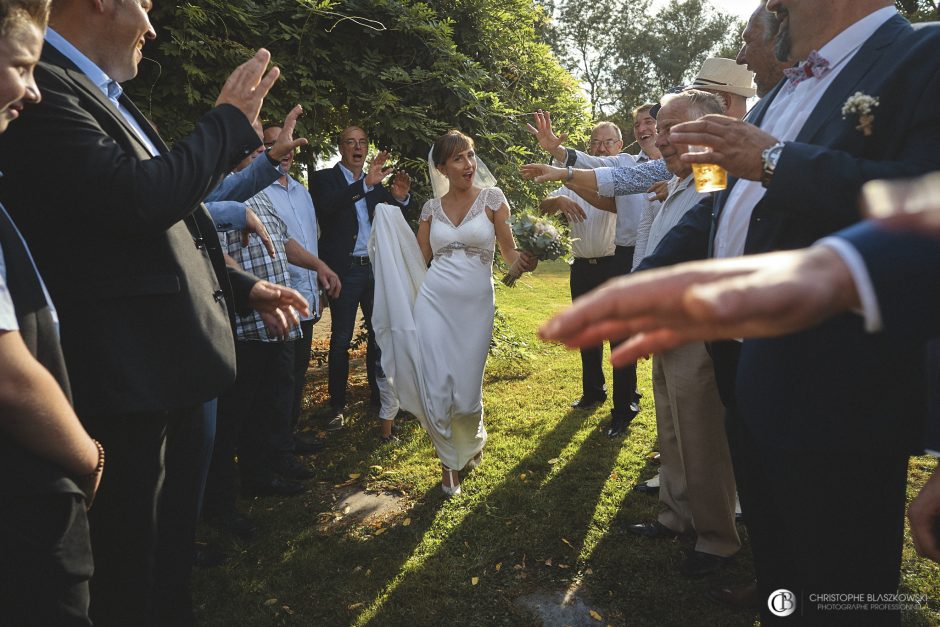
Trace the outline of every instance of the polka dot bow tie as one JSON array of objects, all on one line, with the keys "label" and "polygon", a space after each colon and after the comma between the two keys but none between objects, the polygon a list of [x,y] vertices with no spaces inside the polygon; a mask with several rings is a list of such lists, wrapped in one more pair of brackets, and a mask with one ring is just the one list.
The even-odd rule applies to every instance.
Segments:
[{"label": "polka dot bow tie", "polygon": [[785,69],[784,74],[788,81],[787,86],[791,89],[795,88],[799,83],[810,78],[814,77],[818,79],[824,77],[830,70],[830,65],[829,61],[821,56],[818,52],[814,50],[809,55],[806,60],[794,67]]}]

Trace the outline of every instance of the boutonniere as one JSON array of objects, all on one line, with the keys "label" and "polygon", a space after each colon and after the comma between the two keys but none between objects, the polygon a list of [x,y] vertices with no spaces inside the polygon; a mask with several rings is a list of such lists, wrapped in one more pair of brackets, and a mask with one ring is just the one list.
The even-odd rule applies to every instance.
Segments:
[{"label": "boutonniere", "polygon": [[866,137],[872,135],[874,119],[873,109],[879,106],[879,98],[868,95],[861,92],[857,92],[845,101],[842,108],[842,116],[845,120],[849,115],[853,115],[857,116],[858,124],[855,128],[863,133]]}]

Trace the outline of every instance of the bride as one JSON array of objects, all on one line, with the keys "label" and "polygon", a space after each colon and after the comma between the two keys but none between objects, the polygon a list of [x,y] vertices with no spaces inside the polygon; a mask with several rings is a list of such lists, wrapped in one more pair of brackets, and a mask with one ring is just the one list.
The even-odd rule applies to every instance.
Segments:
[{"label": "bride", "polygon": [[447,495],[460,494],[459,470],[478,465],[487,436],[483,423],[482,384],[485,363],[493,332],[494,304],[492,272],[495,241],[505,261],[511,264],[521,257],[525,271],[534,270],[538,261],[528,253],[517,251],[508,220],[510,213],[506,198],[485,166],[476,159],[473,140],[455,129],[436,139],[428,159],[434,196],[422,209],[416,241],[399,209],[378,205],[370,250],[376,274],[375,303],[372,322],[382,353],[382,367],[399,397],[402,408],[416,415],[430,436],[442,464],[442,488]]}]

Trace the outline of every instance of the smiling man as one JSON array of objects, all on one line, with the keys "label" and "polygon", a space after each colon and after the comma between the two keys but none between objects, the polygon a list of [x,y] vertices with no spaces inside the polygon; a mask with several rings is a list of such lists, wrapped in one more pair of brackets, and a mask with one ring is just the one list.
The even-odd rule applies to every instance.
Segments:
[{"label": "smiling man", "polygon": [[[266,70],[270,55],[264,50],[234,71],[220,92],[216,107],[197,122],[195,130],[170,149],[122,91],[120,83],[136,76],[144,44],[156,36],[148,18],[150,0],[55,0],[36,78],[43,101],[24,110],[19,121],[0,140],[0,196],[27,238],[59,313],[63,351],[70,375],[76,412],[87,429],[107,449],[110,472],[89,515],[95,572],[91,585],[91,615],[96,625],[134,625],[151,623],[157,506],[162,493],[166,436],[202,421],[202,403],[220,395],[234,380],[235,366],[231,316],[252,307],[262,310],[272,324],[286,326],[290,305],[306,311],[306,303],[295,291],[274,286],[240,271],[225,268],[214,224],[200,201],[216,182],[260,142],[251,125],[279,72]],[[56,172],[56,186],[47,182],[48,172]],[[33,165],[43,161],[42,173]]]}]

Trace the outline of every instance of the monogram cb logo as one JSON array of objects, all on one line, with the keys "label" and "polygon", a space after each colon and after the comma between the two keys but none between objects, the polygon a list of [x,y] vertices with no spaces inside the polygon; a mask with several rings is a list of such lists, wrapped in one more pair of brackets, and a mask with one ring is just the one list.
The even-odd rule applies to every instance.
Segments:
[{"label": "monogram cb logo", "polygon": [[781,617],[785,617],[793,614],[796,608],[796,602],[794,594],[790,591],[785,589],[778,589],[770,594],[767,604],[770,611],[776,616]]}]

